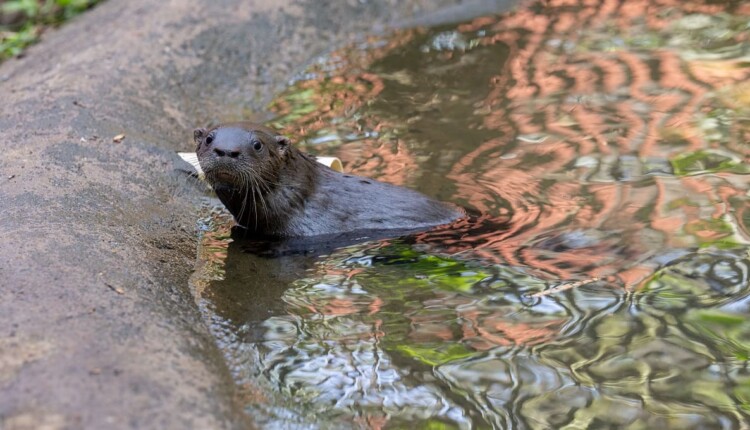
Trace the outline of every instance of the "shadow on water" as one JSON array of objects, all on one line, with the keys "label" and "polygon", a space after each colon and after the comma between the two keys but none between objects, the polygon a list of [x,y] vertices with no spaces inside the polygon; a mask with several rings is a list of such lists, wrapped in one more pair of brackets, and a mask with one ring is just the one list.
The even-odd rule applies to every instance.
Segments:
[{"label": "shadow on water", "polygon": [[193,279],[196,295],[241,387],[261,386],[262,394],[248,395],[246,407],[268,425],[384,428],[747,428],[750,408],[749,274],[748,145],[750,138],[750,7],[742,2],[615,1],[587,2],[549,0],[452,26],[401,30],[328,54],[293,82],[271,105],[278,126],[311,152],[341,157],[349,171],[408,187],[465,206],[480,215],[439,230],[400,238],[320,246],[310,252],[260,249],[254,243],[230,237],[227,216],[215,214],[204,230],[199,269]]}]

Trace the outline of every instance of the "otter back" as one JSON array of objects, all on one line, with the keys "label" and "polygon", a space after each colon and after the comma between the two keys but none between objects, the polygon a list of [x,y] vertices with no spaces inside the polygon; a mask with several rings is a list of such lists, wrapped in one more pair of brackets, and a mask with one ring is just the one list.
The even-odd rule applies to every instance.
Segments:
[{"label": "otter back", "polygon": [[358,176],[339,173],[320,165],[317,169],[318,182],[315,192],[308,197],[300,216],[291,218],[288,228],[292,236],[307,236],[361,230],[390,230],[417,231],[452,222],[464,215],[456,208],[429,198],[419,192]]}]

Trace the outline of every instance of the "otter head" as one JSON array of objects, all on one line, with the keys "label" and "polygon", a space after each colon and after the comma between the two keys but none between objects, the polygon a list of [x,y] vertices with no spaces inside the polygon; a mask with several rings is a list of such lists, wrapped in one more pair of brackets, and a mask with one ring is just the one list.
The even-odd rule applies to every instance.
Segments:
[{"label": "otter head", "polygon": [[274,183],[282,164],[289,153],[291,146],[289,139],[264,126],[247,123],[233,123],[235,124],[220,125],[210,129],[200,128],[194,130],[194,139],[197,146],[196,151],[201,167],[205,173],[206,179],[214,188],[243,189],[247,188],[262,191]]}]

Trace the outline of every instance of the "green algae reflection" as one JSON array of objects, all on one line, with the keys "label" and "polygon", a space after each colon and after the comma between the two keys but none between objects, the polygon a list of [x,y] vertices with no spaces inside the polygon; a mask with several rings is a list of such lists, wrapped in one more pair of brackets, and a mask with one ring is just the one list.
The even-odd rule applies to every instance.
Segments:
[{"label": "green algae reflection", "polygon": [[726,152],[715,150],[702,150],[685,154],[674,157],[671,161],[674,170],[674,174],[679,176],[696,174],[724,172],[742,174],[750,173],[750,167],[744,164],[738,157]]}]

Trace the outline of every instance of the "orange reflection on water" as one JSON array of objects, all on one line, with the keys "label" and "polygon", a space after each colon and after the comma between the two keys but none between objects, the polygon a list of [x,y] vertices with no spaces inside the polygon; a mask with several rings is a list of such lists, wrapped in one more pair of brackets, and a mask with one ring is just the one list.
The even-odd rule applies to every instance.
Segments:
[{"label": "orange reflection on water", "polygon": [[[350,171],[400,185],[415,186],[428,161],[440,160],[429,166],[445,177],[451,200],[480,212],[478,217],[453,224],[449,232],[430,232],[419,236],[417,242],[438,243],[441,251],[453,254],[471,252],[471,259],[520,267],[544,280],[563,281],[602,278],[629,288],[639,288],[660,267],[649,258],[671,248],[693,248],[726,240],[750,244],[745,214],[748,188],[745,176],[728,171],[675,172],[679,157],[707,150],[726,150],[748,162],[750,130],[746,121],[729,121],[720,139],[705,125],[725,109],[748,113],[750,109],[750,70],[743,62],[745,57],[730,58],[703,52],[700,43],[685,43],[677,36],[692,37],[693,30],[681,32],[678,27],[694,14],[721,14],[750,15],[750,5],[670,0],[595,1],[552,0],[533,2],[503,15],[479,18],[455,28],[479,49],[502,45],[507,48],[507,58],[499,58],[480,98],[465,119],[465,135],[479,129],[494,135],[481,141],[422,142],[409,132],[411,125],[435,110],[440,115],[442,91],[451,91],[448,83],[423,96],[409,69],[380,74],[367,70],[420,38],[429,30],[400,30],[368,51],[344,49],[334,53],[335,71],[320,74],[300,84],[314,107],[295,117],[294,104],[281,99],[274,106],[290,133],[300,138],[338,133],[336,151]],[[540,326],[516,325],[503,315],[479,315],[457,312],[464,340],[479,349],[493,345],[530,344],[551,340],[563,322],[547,322]],[[367,109],[396,83],[415,93],[415,106],[381,107],[373,113]],[[421,341],[446,339],[454,335],[446,327],[413,315],[410,337]],[[372,302],[350,303],[341,298],[314,308],[325,315],[343,315],[367,309],[371,315],[381,309]],[[456,50],[437,53],[435,60],[454,67],[471,51]],[[340,135],[344,133],[375,133],[348,144]],[[742,44],[748,39],[747,33],[739,32],[725,44]],[[440,297],[444,305],[457,297]]]},{"label": "orange reflection on water", "polygon": [[[482,43],[506,43],[512,52],[491,85],[483,105],[491,109],[482,121],[485,127],[520,136],[537,136],[538,142],[509,145],[508,138],[485,141],[455,163],[449,175],[457,189],[456,197],[485,213],[493,212],[488,195],[499,195],[512,206],[508,229],[458,244],[479,250],[488,248],[493,252],[479,252],[485,258],[538,269],[565,280],[616,274],[625,285],[638,285],[654,267],[640,266],[637,260],[655,248],[694,245],[725,238],[733,233],[715,230],[708,220],[731,220],[748,239],[743,221],[717,193],[739,197],[747,193],[746,183],[722,179],[723,174],[681,177],[667,176],[638,177],[633,179],[654,182],[652,186],[614,179],[582,180],[574,166],[579,158],[588,156],[599,162],[631,155],[636,162],[650,159],[667,161],[678,155],[720,145],[707,141],[695,116],[716,106],[717,101],[710,97],[716,89],[740,84],[750,78],[750,69],[740,66],[741,59],[716,61],[683,58],[681,51],[668,46],[652,49],[621,47],[592,50],[597,33],[614,38],[669,29],[679,18],[691,13],[714,14],[726,10],[728,6],[672,1],[611,1],[582,3],[575,1],[545,1],[542,7],[521,9],[492,21],[483,17],[460,27],[461,32],[491,31]],[[551,252],[534,246],[535,241],[558,230],[620,230],[619,246],[626,248],[611,252],[605,243],[590,248]],[[640,241],[639,232],[649,228],[661,234],[647,242]],[[670,7],[670,18],[658,18]],[[602,30],[614,26],[620,34]],[[742,4],[740,13],[749,13],[747,5]],[[747,145],[741,151],[747,160]],[[638,215],[648,208],[648,216]]]}]

